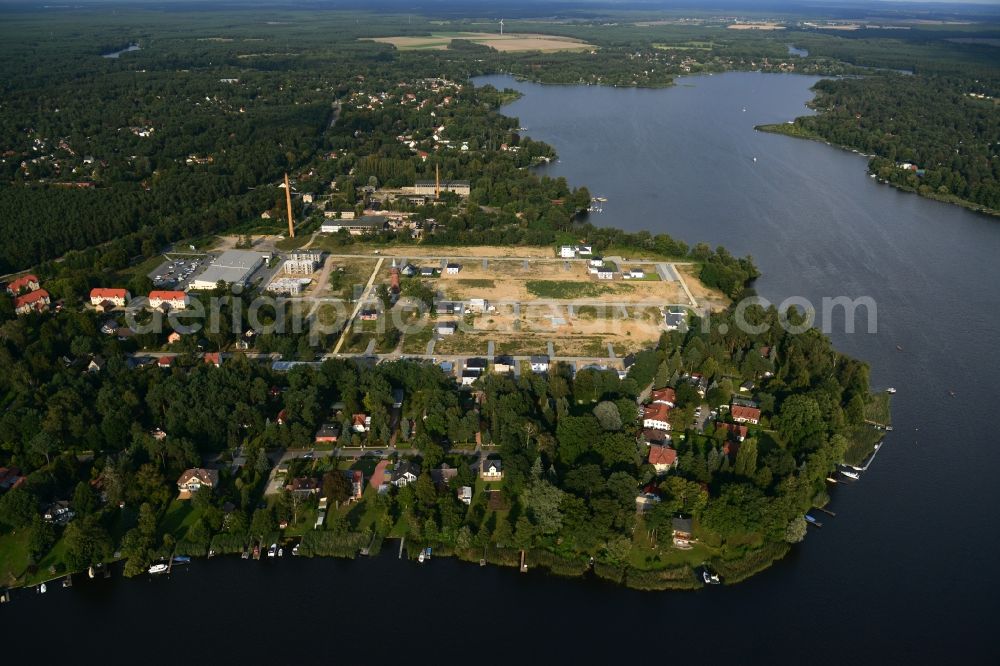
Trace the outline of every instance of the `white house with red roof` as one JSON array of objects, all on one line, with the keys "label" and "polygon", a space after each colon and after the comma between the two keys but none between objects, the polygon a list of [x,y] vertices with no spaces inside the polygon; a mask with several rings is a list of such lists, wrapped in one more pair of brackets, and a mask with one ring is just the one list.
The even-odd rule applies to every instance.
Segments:
[{"label": "white house with red roof", "polygon": [[175,291],[155,290],[150,292],[148,296],[149,306],[154,309],[166,308],[170,309],[179,310],[185,309],[189,302],[188,295],[182,291]]},{"label": "white house with red roof", "polygon": [[33,312],[42,312],[49,305],[51,301],[49,293],[43,289],[37,289],[14,298],[14,310],[17,315],[24,315]]},{"label": "white house with red roof", "polygon": [[40,289],[40,283],[38,278],[31,274],[27,274],[18,278],[8,283],[7,288],[8,293],[16,297],[24,291],[34,291]]},{"label": "white house with red roof", "polygon": [[99,306],[106,302],[110,302],[117,307],[124,307],[131,298],[130,294],[126,289],[120,288],[93,288],[90,293],[90,301],[92,306]]},{"label": "white house with red roof", "polygon": [[653,466],[658,474],[666,473],[677,465],[678,458],[675,450],[666,446],[653,444],[649,446],[648,463]]},{"label": "white house with red roof", "polygon": [[676,406],[676,393],[674,389],[669,387],[653,390],[651,394],[651,402],[655,404],[658,403],[666,404],[667,406],[672,408]]},{"label": "white house with red roof", "polygon": [[731,408],[730,412],[733,418],[736,423],[749,423],[755,425],[759,424],[761,414],[761,410],[757,408],[734,404]]},{"label": "white house with red roof", "polygon": [[643,410],[643,428],[650,429],[667,431],[671,430],[671,426],[668,420],[669,417],[670,407],[663,403],[654,403],[646,406]]}]

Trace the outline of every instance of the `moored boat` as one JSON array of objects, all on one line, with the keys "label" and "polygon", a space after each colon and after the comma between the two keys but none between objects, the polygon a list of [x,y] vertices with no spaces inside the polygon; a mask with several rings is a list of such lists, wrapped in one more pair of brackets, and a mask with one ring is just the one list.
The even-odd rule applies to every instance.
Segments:
[{"label": "moored boat", "polygon": [[148,573],[153,574],[159,574],[164,573],[168,571],[168,565],[163,563],[160,563],[153,565],[148,569]]},{"label": "moored boat", "polygon": [[840,473],[845,476],[852,479],[857,480],[860,478],[860,475],[856,472],[841,469]]},{"label": "moored boat", "polygon": [[271,558],[275,557],[277,552],[277,545],[276,543],[272,543],[267,552],[267,557]]}]

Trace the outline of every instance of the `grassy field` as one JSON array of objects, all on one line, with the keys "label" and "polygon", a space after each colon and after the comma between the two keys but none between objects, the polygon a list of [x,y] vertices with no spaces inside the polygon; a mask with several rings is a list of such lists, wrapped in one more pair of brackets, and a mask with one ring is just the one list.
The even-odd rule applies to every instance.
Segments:
[{"label": "grassy field", "polygon": [[527,290],[530,294],[539,298],[554,299],[594,298],[606,295],[626,293],[631,291],[631,286],[623,284],[604,284],[589,282],[542,280],[531,280],[526,283]]},{"label": "grassy field", "polygon": [[14,533],[6,534],[0,537],[0,585],[11,585],[24,573],[28,563],[28,547],[31,531],[30,529],[22,529]]}]

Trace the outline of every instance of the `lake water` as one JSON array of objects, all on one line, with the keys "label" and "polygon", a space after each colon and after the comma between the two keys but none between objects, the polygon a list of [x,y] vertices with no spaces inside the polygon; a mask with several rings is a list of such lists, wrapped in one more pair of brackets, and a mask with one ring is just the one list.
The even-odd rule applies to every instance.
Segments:
[{"label": "lake water", "polygon": [[380,557],[347,562],[291,558],[257,563],[231,559],[201,560],[162,579],[82,581],[72,590],[54,589],[44,596],[22,590],[0,613],[14,653],[32,646],[32,656],[66,656],[99,643],[102,662],[174,663],[184,650],[202,660],[298,659],[301,655],[351,663],[471,661],[478,663],[620,663],[642,659],[708,659],[709,663],[937,663],[960,656],[962,663],[998,664],[1000,649],[992,633],[1000,607],[1000,575],[993,559],[1000,546],[997,517],[1000,452],[992,419],[1000,358],[997,331],[1000,320],[1000,221],[878,185],[866,176],[864,158],[825,145],[753,131],[754,124],[782,122],[804,113],[813,77],[735,73],[683,79],[672,89],[644,90],[523,84],[503,76],[479,79],[526,93],[508,108],[534,138],[552,143],[561,158],[545,170],[608,198],[594,223],[672,234],[692,244],[703,240],[754,256],[764,273],[756,288],[767,299],[871,296],[878,304],[877,334],[832,334],[838,349],[871,362],[875,386],[896,386],[895,429],[862,481],[834,489],[831,507],[837,514],[778,565],[743,584],[688,593],[639,593],[594,580],[569,580],[436,559],[423,565],[397,560],[391,543]]},{"label": "lake water", "polygon": [[137,44],[131,44],[125,48],[117,51],[107,53],[102,55],[103,58],[118,59],[121,54],[140,50],[141,47]]}]

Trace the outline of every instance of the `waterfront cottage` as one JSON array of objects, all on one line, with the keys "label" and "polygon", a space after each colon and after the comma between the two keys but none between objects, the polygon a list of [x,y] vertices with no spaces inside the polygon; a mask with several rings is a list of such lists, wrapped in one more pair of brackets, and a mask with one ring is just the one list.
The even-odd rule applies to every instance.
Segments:
[{"label": "waterfront cottage", "polygon": [[672,519],[672,538],[674,546],[681,549],[690,549],[693,541],[693,524],[691,518],[684,518],[676,517]]}]

